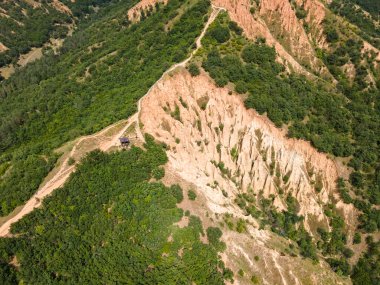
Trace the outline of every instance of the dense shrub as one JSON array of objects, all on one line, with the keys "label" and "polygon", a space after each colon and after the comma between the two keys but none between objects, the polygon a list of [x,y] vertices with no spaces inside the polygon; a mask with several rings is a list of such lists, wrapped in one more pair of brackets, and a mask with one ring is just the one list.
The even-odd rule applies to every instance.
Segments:
[{"label": "dense shrub", "polygon": [[[0,17],[0,25],[2,28],[1,41],[8,49],[7,51],[0,53],[0,66],[10,63],[15,63],[21,54],[27,53],[34,47],[39,47],[48,42],[50,38],[64,38],[68,32],[68,25],[74,22],[78,24],[86,21],[96,10],[90,7],[97,6],[97,14],[101,14],[104,7],[106,7],[116,0],[82,0],[80,1],[65,1],[67,6],[72,10],[73,16],[54,8],[49,1],[44,1],[40,2],[39,6],[35,7],[26,2],[20,1],[19,2],[11,1],[7,2],[3,1],[0,4],[0,8],[6,12],[7,17]],[[134,2],[128,2],[129,7]]]},{"label": "dense shrub", "polygon": [[226,246],[220,239],[222,236],[222,231],[217,227],[208,227],[206,231],[208,240],[211,245],[217,250],[219,251],[223,251],[224,250]]},{"label": "dense shrub", "polygon": [[198,76],[200,73],[199,67],[194,63],[191,63],[188,67],[188,69],[191,75],[194,76]]},{"label": "dense shrub", "polygon": [[197,196],[195,192],[194,191],[190,189],[188,192],[188,198],[193,201],[195,200]]},{"label": "dense shrub", "polygon": [[242,52],[242,59],[247,63],[253,63],[262,64],[265,62],[274,62],[276,57],[276,53],[274,48],[271,48],[265,45],[261,46],[261,45],[249,45],[245,46]]},{"label": "dense shrub", "polygon": [[179,185],[175,184],[170,187],[170,190],[173,196],[176,198],[177,202],[178,203],[182,202],[182,201],[184,197],[183,196],[183,191],[181,187]]},{"label": "dense shrub", "polygon": [[380,280],[379,272],[380,250],[380,242],[376,242],[370,241],[368,244],[368,249],[366,253],[360,258],[358,262],[354,267],[351,276],[352,281],[354,285],[375,284],[379,284]]},{"label": "dense shrub", "polygon": [[228,26],[230,30],[234,32],[238,35],[241,35],[243,33],[243,29],[240,27],[239,27],[237,23],[233,21],[229,21]]},{"label": "dense shrub", "polygon": [[230,38],[230,33],[229,29],[220,25],[216,25],[209,30],[208,34],[213,38],[219,43],[223,43],[229,40]]}]

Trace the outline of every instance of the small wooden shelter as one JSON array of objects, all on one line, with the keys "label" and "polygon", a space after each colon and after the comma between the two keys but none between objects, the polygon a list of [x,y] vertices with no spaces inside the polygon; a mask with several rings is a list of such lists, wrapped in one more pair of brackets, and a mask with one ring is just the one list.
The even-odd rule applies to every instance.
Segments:
[{"label": "small wooden shelter", "polygon": [[125,137],[120,137],[119,140],[122,147],[127,147],[130,143],[130,142],[129,138]]}]

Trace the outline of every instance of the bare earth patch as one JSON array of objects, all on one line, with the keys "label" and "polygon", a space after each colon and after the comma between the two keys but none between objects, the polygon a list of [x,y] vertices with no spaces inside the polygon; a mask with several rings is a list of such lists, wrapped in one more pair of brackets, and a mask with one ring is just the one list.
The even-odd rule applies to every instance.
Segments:
[{"label": "bare earth patch", "polygon": [[141,11],[144,11],[150,8],[151,6],[153,9],[156,4],[157,3],[161,3],[165,4],[169,1],[167,0],[142,0],[138,3],[128,11],[128,16],[129,20],[134,21],[139,21],[141,15]]},{"label": "bare earth patch", "polygon": [[4,52],[5,51],[9,49],[4,45],[4,44],[0,42],[0,53]]}]

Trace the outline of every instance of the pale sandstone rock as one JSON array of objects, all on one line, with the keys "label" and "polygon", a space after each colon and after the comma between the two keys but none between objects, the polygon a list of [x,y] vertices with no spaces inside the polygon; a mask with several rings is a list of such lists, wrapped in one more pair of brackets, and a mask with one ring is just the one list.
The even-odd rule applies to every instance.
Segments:
[{"label": "pale sandstone rock", "polygon": [[0,42],[0,53],[4,52],[9,49],[4,45],[4,44]]},{"label": "pale sandstone rock", "polygon": [[142,0],[139,2],[133,7],[128,11],[128,18],[133,21],[137,21],[139,20],[141,15],[141,11],[144,10],[148,9],[150,7],[154,7],[156,3],[163,3],[165,4],[169,1],[167,0]]},{"label": "pale sandstone rock", "polygon": [[225,8],[228,12],[231,19],[239,24],[240,27],[244,30],[245,34],[248,38],[252,38],[263,37],[267,40],[267,44],[275,47],[277,52],[280,56],[281,62],[285,63],[293,69],[298,72],[303,73],[308,73],[283,47],[273,36],[270,32],[266,24],[262,19],[258,18],[255,19],[250,12],[250,5],[249,0],[214,0],[213,3],[217,6]]},{"label": "pale sandstone rock", "polygon": [[312,42],[315,41],[319,48],[327,48],[328,46],[326,40],[322,23],[325,18],[326,14],[326,8],[323,3],[317,0],[295,0],[300,7],[303,4],[304,9],[308,12],[305,20],[308,23],[312,30],[312,37],[314,38],[309,38]]},{"label": "pale sandstone rock", "polygon": [[[254,110],[247,110],[238,95],[228,95],[228,89],[216,87],[210,78],[204,73],[200,76],[192,77],[186,72],[180,72],[165,78],[155,86],[142,102],[141,119],[145,132],[150,133],[170,147],[168,154],[170,167],[176,171],[182,178],[193,183],[204,192],[210,208],[218,214],[226,211],[225,203],[229,202],[238,194],[252,189],[260,198],[260,191],[267,198],[274,194],[274,205],[280,210],[286,209],[285,197],[289,194],[296,198],[300,206],[299,214],[305,216],[305,227],[312,232],[317,222],[326,225],[326,218],[323,211],[323,205],[332,202],[331,198],[340,199],[335,189],[338,172],[335,163],[324,154],[318,152],[306,141],[285,138],[284,132],[276,128],[266,117],[258,115]],[[223,174],[215,164],[223,162],[230,175]],[[180,121],[173,118],[172,114],[178,105]],[[318,194],[315,189],[315,183],[319,179],[322,189]],[[204,111],[200,106],[202,100],[208,104]],[[229,193],[229,200],[222,195],[222,189]],[[272,175],[270,169],[273,157],[275,165]],[[231,154],[235,148],[237,155],[235,160]],[[283,177],[288,174],[290,179],[285,183]],[[342,203],[338,205],[343,208],[348,206]],[[285,194],[280,195],[280,187]],[[182,105],[180,98],[187,106]],[[347,212],[354,212],[352,208]]]},{"label": "pale sandstone rock", "polygon": [[51,3],[54,8],[59,11],[63,13],[65,13],[71,15],[72,13],[72,12],[69,7],[68,7],[60,1],[58,0],[53,0],[52,3]]}]

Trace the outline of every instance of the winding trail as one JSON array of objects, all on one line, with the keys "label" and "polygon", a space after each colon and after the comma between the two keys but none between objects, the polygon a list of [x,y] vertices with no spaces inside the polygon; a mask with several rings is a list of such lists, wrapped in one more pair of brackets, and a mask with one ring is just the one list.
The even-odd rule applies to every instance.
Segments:
[{"label": "winding trail", "polygon": [[202,31],[198,38],[196,40],[196,48],[194,49],[189,57],[183,61],[179,63],[175,64],[163,73],[161,77],[152,85],[144,96],[140,98],[138,102],[138,106],[136,122],[136,132],[138,136],[141,141],[145,142],[145,140],[140,128],[139,116],[141,111],[141,103],[144,99],[145,97],[149,95],[151,91],[165,76],[179,67],[186,67],[186,65],[193,57],[196,53],[202,46],[202,45],[201,41],[211,23],[215,20],[221,10],[225,11],[225,8],[212,5],[212,11],[209,18]]},{"label": "winding trail", "polygon": [[[0,230],[0,237],[10,237],[10,228],[12,224],[18,221],[23,217],[28,214],[41,205],[44,198],[52,193],[56,189],[62,186],[69,177],[71,173],[75,171],[75,164],[69,166],[69,159],[75,155],[78,149],[79,145],[83,143],[84,141],[103,137],[109,130],[116,127],[121,124],[126,123],[126,121],[124,120],[109,126],[97,133],[82,137],[76,142],[66,159],[62,163],[58,170],[52,178],[44,184],[40,188],[24,205],[21,211],[1,225]],[[111,140],[107,140],[99,143],[96,147],[103,151],[106,151],[113,147],[118,145],[118,139],[135,121],[136,114],[132,116],[130,121],[118,132],[113,136]]]},{"label": "winding trail", "polygon": [[[75,143],[67,158],[63,161],[56,174],[39,189],[24,205],[20,212],[10,218],[0,226],[0,237],[11,237],[10,230],[12,225],[41,205],[44,198],[52,193],[56,189],[62,186],[73,172],[75,171],[75,164],[69,166],[69,159],[73,157],[76,153],[80,144],[87,140],[99,138],[101,137],[111,129],[122,123],[126,123],[126,120],[111,125],[97,133],[82,137]],[[118,145],[118,140],[132,124],[136,123],[136,132],[139,139],[143,142],[145,142],[144,136],[140,128],[139,116],[141,111],[141,102],[162,79],[168,74],[179,67],[185,67],[187,63],[191,60],[196,53],[202,46],[201,41],[210,25],[215,19],[221,10],[225,10],[224,8],[218,7],[212,5],[212,12],[200,35],[196,40],[196,49],[194,49],[189,57],[183,61],[174,65],[164,72],[160,78],[152,85],[144,96],[140,98],[137,104],[138,108],[137,112],[128,119],[128,122],[117,134],[113,135],[112,139],[104,142],[97,143],[96,147],[103,151],[107,151],[111,148]]]}]

